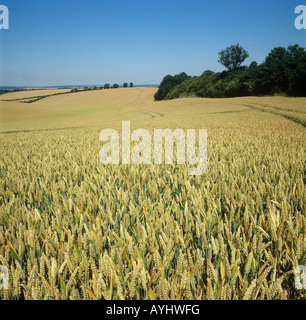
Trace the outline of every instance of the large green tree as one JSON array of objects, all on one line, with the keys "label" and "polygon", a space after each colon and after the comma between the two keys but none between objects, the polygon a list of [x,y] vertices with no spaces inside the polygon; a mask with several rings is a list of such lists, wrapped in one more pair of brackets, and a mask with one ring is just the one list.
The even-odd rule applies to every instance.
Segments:
[{"label": "large green tree", "polygon": [[158,90],[155,94],[154,96],[155,100],[161,100],[165,99],[168,93],[176,86],[180,84],[191,77],[184,72],[183,72],[179,74],[177,74],[174,76],[168,75],[164,77],[160,85]]},{"label": "large green tree", "polygon": [[306,87],[306,52],[305,48],[303,48],[296,44],[297,45],[289,46],[287,49],[290,55],[289,66],[290,71],[289,74],[289,94],[296,96],[305,96],[306,94],[305,85]]},{"label": "large green tree", "polygon": [[229,70],[227,71],[234,71],[239,69],[241,65],[249,55],[247,51],[241,46],[237,44],[226,48],[226,49],[220,51],[219,54],[219,60],[217,60]]},{"label": "large green tree", "polygon": [[[292,96],[306,96],[305,84],[306,84],[306,49],[296,44],[287,48],[281,47],[277,47],[271,50],[263,63],[259,64],[254,60],[249,66],[241,66],[243,58],[239,53],[243,53],[242,49],[235,55],[233,50],[227,50],[229,54],[227,58],[227,64],[223,61],[230,71],[226,71],[215,73],[209,70],[204,71],[200,76],[189,77],[184,73],[175,76],[167,75],[161,83],[158,90],[155,95],[155,100],[172,99],[189,96],[216,98],[255,95],[273,95],[278,94]],[[220,55],[225,59],[226,53]],[[235,59],[236,63],[232,63]],[[235,56],[240,57],[236,59]]]},{"label": "large green tree", "polygon": [[306,66],[306,50],[298,45],[294,45],[287,48],[281,47],[277,47],[272,50],[266,58],[263,67],[265,72],[263,80],[267,83],[270,93],[276,93],[283,92],[290,95],[305,96]]}]

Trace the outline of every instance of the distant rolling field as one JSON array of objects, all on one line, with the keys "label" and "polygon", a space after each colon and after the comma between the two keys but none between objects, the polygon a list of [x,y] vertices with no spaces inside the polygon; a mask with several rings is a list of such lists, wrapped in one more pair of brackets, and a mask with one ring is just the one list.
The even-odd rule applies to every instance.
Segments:
[{"label": "distant rolling field", "polygon": [[0,101],[3,100],[12,100],[17,99],[26,98],[43,95],[47,95],[51,94],[67,92],[71,91],[71,89],[49,89],[45,90],[27,90],[12,92],[7,93],[0,95]]},{"label": "distant rolling field", "polygon": [[[231,119],[234,114],[236,119],[248,119],[253,116],[258,117],[264,116],[257,112],[262,111],[265,115],[272,114],[302,123],[306,121],[306,98],[261,97],[249,97],[221,99],[186,98],[168,101],[155,102],[152,98],[157,88],[139,87],[135,88],[124,88],[79,92],[53,96],[31,103],[24,103],[17,101],[0,101],[0,131],[41,129],[52,128],[100,126],[104,126],[113,122],[118,124],[122,120],[130,120],[134,122],[155,124],[181,123],[187,125],[191,121],[205,126],[206,122],[218,124],[218,119]],[[3,95],[0,99],[4,97],[17,98],[29,97],[30,92],[19,92]],[[50,94],[50,90],[41,90],[40,94]]]}]

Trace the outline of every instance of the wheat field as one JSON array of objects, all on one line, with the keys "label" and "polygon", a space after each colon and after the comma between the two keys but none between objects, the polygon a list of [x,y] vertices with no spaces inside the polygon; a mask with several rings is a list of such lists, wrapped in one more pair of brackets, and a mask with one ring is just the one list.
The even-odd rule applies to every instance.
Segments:
[{"label": "wheat field", "polygon": [[24,99],[33,97],[38,96],[49,95],[59,93],[66,93],[72,90],[68,89],[35,89],[33,90],[17,91],[13,92],[9,92],[4,94],[0,96],[0,101],[11,101],[19,99]]},{"label": "wheat field", "polygon": [[[187,98],[169,101],[153,102],[154,89],[138,87],[80,92],[49,97],[27,104],[16,101],[0,101],[0,265],[7,266],[9,273],[9,288],[0,290],[0,299],[32,300],[41,299],[74,299],[146,300],[163,299],[180,300],[305,299],[305,289],[296,289],[294,269],[300,265],[305,265],[306,249],[305,185],[306,179],[305,148],[306,98],[264,97],[250,97],[223,99]],[[115,128],[120,134],[122,120],[131,121],[131,130],[145,128],[151,132],[156,128],[208,129],[208,159],[207,172],[202,176],[188,176],[188,165],[103,165],[99,160],[100,141],[99,134],[102,129]]]}]

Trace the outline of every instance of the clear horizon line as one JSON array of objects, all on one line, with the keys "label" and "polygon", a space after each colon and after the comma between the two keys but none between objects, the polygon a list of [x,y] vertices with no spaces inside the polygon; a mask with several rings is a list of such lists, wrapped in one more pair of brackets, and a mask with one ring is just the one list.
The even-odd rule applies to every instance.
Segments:
[{"label": "clear horizon line", "polygon": [[[50,88],[55,88],[53,89],[59,88],[63,88],[67,87],[71,88],[82,87],[96,87],[94,86],[100,87],[104,87],[104,84],[85,84],[81,85],[55,85],[47,86],[49,85],[37,86],[24,86],[26,85],[19,86],[15,85],[3,86],[0,85],[0,89],[6,89],[11,88],[11,89],[15,88],[16,89],[20,88],[24,89],[28,88],[31,89]],[[133,87],[150,86],[159,86],[159,84],[133,84]],[[123,87],[124,86],[119,84],[119,87]]]}]

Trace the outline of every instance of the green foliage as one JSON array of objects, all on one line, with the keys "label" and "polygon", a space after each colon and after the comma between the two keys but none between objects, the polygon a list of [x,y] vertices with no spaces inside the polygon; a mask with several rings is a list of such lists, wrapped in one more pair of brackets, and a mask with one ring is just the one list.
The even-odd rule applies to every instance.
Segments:
[{"label": "green foliage", "polygon": [[249,55],[247,51],[241,46],[238,43],[237,45],[233,45],[219,52],[219,62],[223,65],[230,71],[234,70],[238,70],[241,65]]},{"label": "green foliage", "polygon": [[191,78],[184,72],[181,73],[174,76],[169,75],[165,76],[163,80],[160,85],[158,90],[154,96],[155,100],[162,100],[166,98],[168,93],[176,86],[180,84],[186,80]]},{"label": "green foliage", "polygon": [[130,82],[130,87],[133,87],[133,82]]},{"label": "green foliage", "polygon": [[290,55],[288,51],[282,47],[276,47],[268,55],[265,60],[264,67],[265,73],[267,77],[267,83],[272,93],[278,93],[285,92],[289,86],[288,72],[289,72],[288,68],[288,64],[290,59]]},{"label": "green foliage", "polygon": [[110,83],[109,85],[108,83],[104,85],[104,89],[109,89],[110,87]]},{"label": "green foliage", "polygon": [[21,89],[0,89],[0,96],[2,94],[14,92],[21,91]]},{"label": "green foliage", "polygon": [[297,44],[293,46],[289,46],[287,50],[284,48],[280,47],[273,49],[266,59],[265,62],[266,72],[266,76],[268,76],[269,84],[273,89],[276,93],[283,92],[287,93],[289,95],[301,96],[305,96],[306,74],[306,53],[305,49],[298,46]]},{"label": "green foliage", "polygon": [[119,88],[119,86],[116,82],[113,86],[113,88]]},{"label": "green foliage", "polygon": [[126,82],[125,83],[124,81],[123,86],[125,89],[128,85],[128,83]]},{"label": "green foliage", "polygon": [[[287,48],[279,47],[273,49],[268,55],[263,63],[259,65],[253,60],[249,66],[242,66],[238,63],[230,65],[226,64],[229,70],[217,73],[210,70],[204,71],[201,76],[189,77],[184,73],[174,76],[167,75],[160,84],[159,89],[155,95],[155,100],[172,99],[189,96],[216,98],[243,96],[279,95],[298,96],[306,96],[305,83],[306,85],[306,52],[304,48],[294,45]],[[177,82],[177,78],[181,75],[185,75],[185,77],[181,76]]]}]

